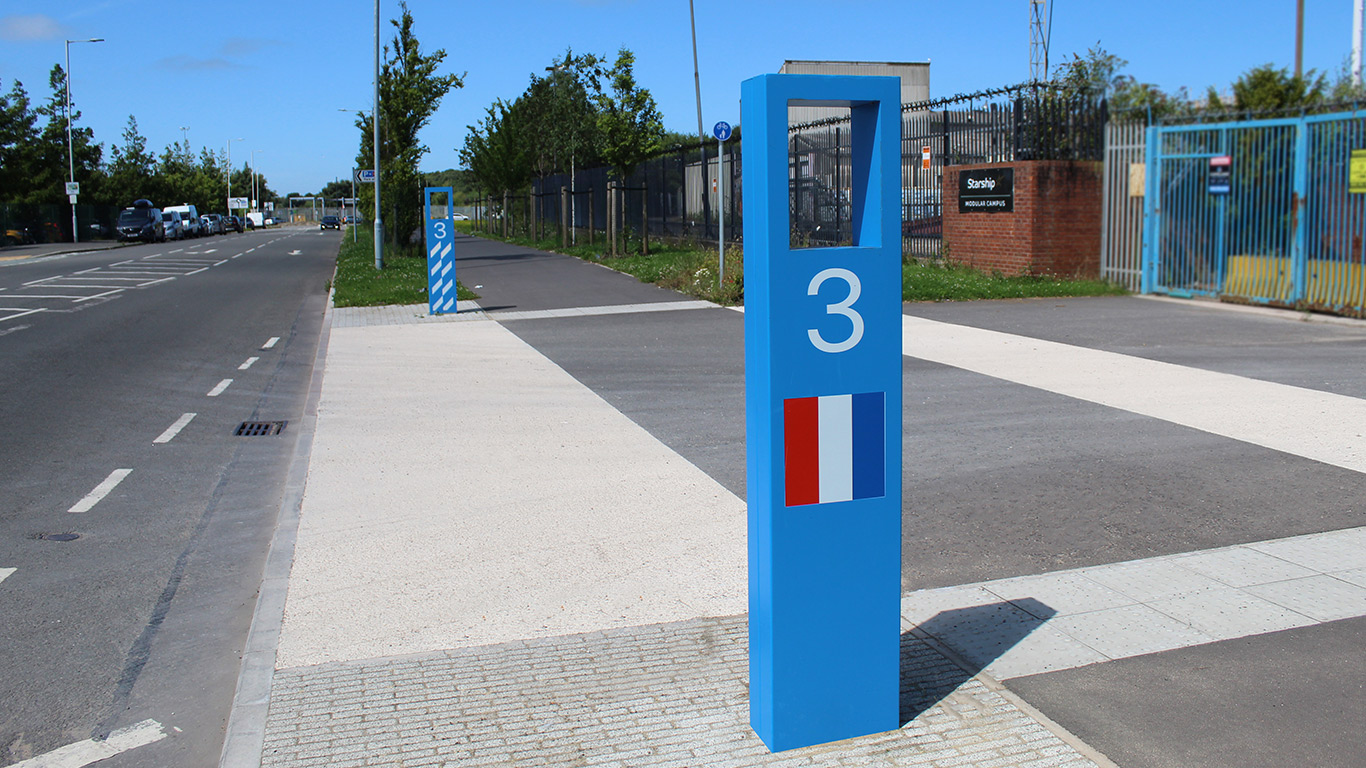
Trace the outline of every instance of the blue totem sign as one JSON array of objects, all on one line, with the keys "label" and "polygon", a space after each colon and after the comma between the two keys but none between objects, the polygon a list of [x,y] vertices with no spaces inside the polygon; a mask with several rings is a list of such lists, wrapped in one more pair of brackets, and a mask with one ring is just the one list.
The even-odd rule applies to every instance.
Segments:
[{"label": "blue totem sign", "polygon": [[[454,236],[453,219],[453,187],[426,187],[424,197],[424,213],[429,281],[429,314],[435,315],[456,312],[456,279],[453,249]],[[446,202],[444,215],[438,218],[432,218],[432,196],[444,192]]]},{"label": "blue totem sign", "polygon": [[[742,83],[742,124],[745,130],[744,217],[750,701],[750,724],[771,750],[778,751],[899,728],[902,366],[901,328],[900,89],[898,77],[763,75]],[[852,247],[794,248],[790,246],[788,106],[848,106],[851,112]]]}]

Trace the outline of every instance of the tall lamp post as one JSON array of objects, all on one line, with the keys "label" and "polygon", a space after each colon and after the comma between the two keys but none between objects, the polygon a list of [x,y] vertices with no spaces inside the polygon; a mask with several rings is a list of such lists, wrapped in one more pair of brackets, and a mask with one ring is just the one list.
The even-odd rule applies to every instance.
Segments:
[{"label": "tall lamp post", "polygon": [[[252,182],[253,186],[252,190],[254,207],[260,208],[259,189],[257,183],[257,173],[255,163],[255,155],[266,150],[254,149],[251,152]],[[263,228],[264,226],[264,217],[263,219]]]},{"label": "tall lamp post", "polygon": [[[230,139],[226,141],[227,157],[227,202],[229,215],[231,215],[231,202],[232,198],[231,193],[231,178],[233,170],[231,160],[231,143],[235,141],[241,141],[245,139],[239,137],[235,139]],[[245,221],[241,224],[245,228]]]},{"label": "tall lamp post", "polygon": [[[65,106],[65,117],[69,164],[69,189],[73,188],[75,183],[74,174],[74,156],[71,127],[70,70],[70,44],[85,42],[93,43],[102,42],[104,38],[93,38],[82,40],[65,40],[65,55],[66,69],[64,74]],[[73,243],[79,242],[76,206],[77,194],[69,194],[72,210],[72,227]]]},{"label": "tall lamp post", "polygon": [[374,188],[374,257],[376,269],[383,269],[382,243],[383,231],[380,200],[380,140],[379,117],[381,61],[381,29],[380,0],[375,0],[375,53],[374,76],[374,95],[372,115],[374,168],[375,173]]}]

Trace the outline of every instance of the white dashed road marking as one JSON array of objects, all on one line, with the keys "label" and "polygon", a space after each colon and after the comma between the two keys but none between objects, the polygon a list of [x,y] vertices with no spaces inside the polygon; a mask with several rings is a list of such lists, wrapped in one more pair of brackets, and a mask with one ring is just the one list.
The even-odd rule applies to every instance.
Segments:
[{"label": "white dashed road marking", "polygon": [[125,479],[133,470],[129,468],[115,470],[103,481],[81,500],[67,510],[72,513],[83,513],[89,511]]},{"label": "white dashed road marking", "polygon": [[262,345],[261,349],[271,349],[277,344],[281,337],[272,337],[263,345]]},{"label": "white dashed road marking", "polygon": [[245,362],[239,365],[239,370],[246,370],[248,369],[261,358],[253,356],[248,358]]},{"label": "white dashed road marking", "polygon": [[0,568],[0,582],[2,582],[9,576],[16,572],[16,568]]},{"label": "white dashed road marking", "polygon": [[92,739],[75,743],[41,755],[13,764],[9,768],[81,768],[130,750],[156,742],[168,736],[163,725],[154,720],[148,719],[131,726],[113,731],[106,740]]},{"label": "white dashed road marking", "polygon": [[233,381],[233,379],[224,379],[206,394],[210,397],[215,397],[219,395],[229,387]]},{"label": "white dashed road marking", "polygon": [[197,414],[195,413],[185,413],[152,442],[159,444],[170,442]]}]

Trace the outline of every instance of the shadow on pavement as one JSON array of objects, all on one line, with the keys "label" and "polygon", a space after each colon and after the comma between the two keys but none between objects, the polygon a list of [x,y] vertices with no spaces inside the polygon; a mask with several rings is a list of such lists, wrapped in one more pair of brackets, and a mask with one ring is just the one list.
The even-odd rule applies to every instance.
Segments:
[{"label": "shadow on pavement", "polygon": [[953,649],[962,665],[953,663],[916,633],[908,631],[901,635],[900,717],[902,726],[946,698],[1056,614],[1055,610],[1032,597],[1011,602],[1001,602],[942,611],[921,624],[918,629]]}]

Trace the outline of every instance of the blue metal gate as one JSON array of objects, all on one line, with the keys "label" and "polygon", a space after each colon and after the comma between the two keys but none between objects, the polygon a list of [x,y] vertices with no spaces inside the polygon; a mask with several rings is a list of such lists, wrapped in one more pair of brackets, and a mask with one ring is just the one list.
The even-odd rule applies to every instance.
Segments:
[{"label": "blue metal gate", "polygon": [[1358,169],[1366,191],[1366,112],[1253,121],[1149,128],[1147,136],[1143,291],[1180,296],[1209,295],[1231,300],[1319,310],[1358,316],[1366,315],[1366,268],[1363,264],[1363,237],[1366,233],[1366,194],[1349,192],[1352,150],[1361,150]]}]

